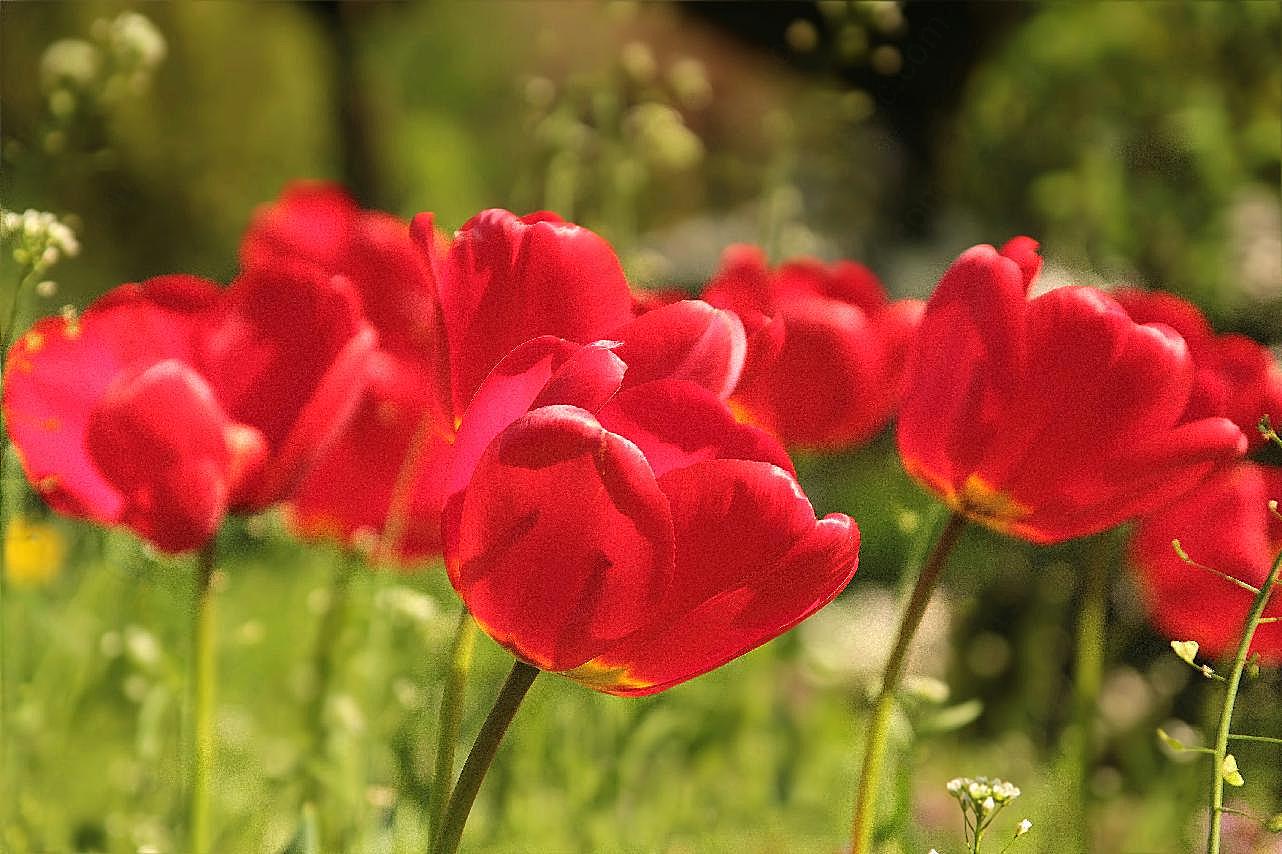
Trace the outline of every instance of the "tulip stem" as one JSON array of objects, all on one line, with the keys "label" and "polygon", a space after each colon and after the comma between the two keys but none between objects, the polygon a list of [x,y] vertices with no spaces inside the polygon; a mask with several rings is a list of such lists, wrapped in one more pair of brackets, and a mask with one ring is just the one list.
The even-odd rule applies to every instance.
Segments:
[{"label": "tulip stem", "polygon": [[320,799],[322,786],[321,775],[317,766],[326,756],[326,727],[325,714],[334,674],[337,644],[342,631],[348,609],[351,584],[357,570],[357,558],[349,553],[343,556],[333,569],[324,610],[317,631],[312,660],[313,690],[307,712],[306,724],[310,733],[310,748],[305,759],[312,769],[307,778],[304,802],[316,803]]},{"label": "tulip stem", "polygon": [[1254,636],[1266,608],[1282,567],[1282,552],[1278,553],[1272,564],[1269,573],[1256,596],[1245,623],[1229,677],[1218,729],[1213,759],[1211,796],[1207,850],[1208,854],[1220,854],[1225,777],[1224,766],[1227,755],[1235,703],[1239,687]]},{"label": "tulip stem", "polygon": [[540,671],[536,667],[518,659],[514,664],[500,692],[475,741],[448,802],[440,830],[431,849],[432,854],[453,854],[457,851],[465,824],[482,782],[492,762],[500,744],[521,702]]},{"label": "tulip stem", "polygon": [[1083,852],[1089,850],[1088,836],[1089,816],[1088,778],[1094,759],[1093,723],[1102,680],[1104,657],[1104,643],[1114,539],[1107,535],[1099,535],[1089,543],[1085,562],[1076,643],[1073,687],[1074,691],[1073,721],[1066,756],[1071,796],[1069,800],[1074,811],[1072,832],[1076,838],[1076,849]]},{"label": "tulip stem", "polygon": [[911,644],[950,555],[966,524],[965,516],[952,512],[922,568],[903,613],[894,647],[887,662],[868,728],[865,754],[856,794],[852,832],[852,854],[870,854],[876,818],[876,808],[887,745],[888,730],[895,704],[895,695],[902,678]]},{"label": "tulip stem", "polygon": [[464,604],[460,615],[451,646],[449,666],[444,685],[439,714],[437,747],[434,774],[429,805],[429,828],[433,841],[439,833],[450,793],[450,787],[454,772],[454,754],[462,717],[462,703],[475,648],[476,625]]},{"label": "tulip stem", "polygon": [[212,541],[199,552],[193,608],[193,638],[191,686],[192,722],[190,741],[191,782],[189,795],[188,828],[191,854],[207,854],[211,851],[209,793],[214,755],[213,733],[216,677],[216,592],[213,588],[216,544]]}]

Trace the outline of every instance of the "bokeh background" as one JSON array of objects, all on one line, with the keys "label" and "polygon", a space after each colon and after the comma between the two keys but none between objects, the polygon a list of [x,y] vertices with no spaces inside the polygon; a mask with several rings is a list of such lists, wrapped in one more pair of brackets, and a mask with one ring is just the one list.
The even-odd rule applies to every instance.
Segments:
[{"label": "bokeh background", "polygon": [[[477,2],[185,3],[141,5],[164,41],[144,73],[116,73],[49,46],[71,37],[110,46],[122,3],[0,4],[0,197],[6,209],[50,209],[75,225],[83,251],[51,272],[57,291],[22,309],[28,317],[87,302],[118,283],[179,270],[226,281],[236,274],[238,240],[254,209],[299,177],[341,181],[364,204],[407,216],[430,209],[451,229],[482,208],[553,209],[609,237],[636,286],[699,290],[730,242],[759,242],[777,261],[800,253],[867,262],[897,296],[925,296],[958,250],[1025,232],[1042,240],[1049,282],[1128,283],[1171,290],[1200,304],[1216,327],[1282,345],[1282,6],[1274,2],[971,3]],[[847,454],[797,460],[817,510],[851,512],[864,530],[861,571],[843,598],[798,630],[714,674],[644,701],[605,698],[553,678],[539,680],[483,791],[464,843],[477,851],[837,852],[843,846],[868,690],[892,640],[899,579],[935,523],[930,501],[902,474],[888,435]],[[923,629],[914,699],[898,726],[907,745],[893,787],[901,832],[887,850],[961,852],[960,817],[943,784],[958,775],[1000,775],[1025,791],[1003,820],[1032,819],[1036,828],[1011,850],[1067,851],[1084,832],[1093,851],[1161,854],[1193,850],[1202,832],[1205,774],[1197,755],[1165,752],[1153,734],[1159,725],[1191,745],[1205,740],[1218,689],[1180,662],[1150,628],[1120,556],[1125,530],[1048,550],[970,530]],[[237,523],[222,577],[219,754],[214,796],[220,851],[285,851],[297,840],[303,801],[315,801],[324,851],[422,851],[436,702],[458,604],[437,566],[399,574],[326,544],[297,545],[273,515]],[[11,560],[3,604],[10,721],[0,849],[18,852],[179,850],[182,722],[191,566],[151,553],[129,537],[50,518],[15,480],[5,486],[31,519],[53,525],[47,551]],[[1100,749],[1088,785],[1097,812],[1088,829],[1070,820],[1071,669],[1082,566],[1091,560],[1113,565],[1106,637],[1107,668],[1093,729]],[[1282,757],[1274,746],[1237,750],[1248,779],[1235,804],[1265,814],[1282,810]],[[1282,733],[1282,682],[1268,672],[1248,686],[1239,705],[1243,731]],[[463,732],[474,733],[507,666],[504,654],[482,639]],[[1282,852],[1282,840],[1234,822],[1231,852]],[[12,259],[0,261],[0,309],[12,298]],[[331,663],[318,665],[317,639],[329,639]]]}]

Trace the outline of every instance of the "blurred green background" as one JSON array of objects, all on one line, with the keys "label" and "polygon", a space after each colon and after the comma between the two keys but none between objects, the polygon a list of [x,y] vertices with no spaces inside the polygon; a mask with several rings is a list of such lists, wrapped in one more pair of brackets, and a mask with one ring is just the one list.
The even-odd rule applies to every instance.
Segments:
[{"label": "blurred green background", "polygon": [[[148,73],[112,87],[47,49],[61,38],[111,39],[97,22],[135,7],[114,3],[0,4],[0,196],[6,210],[49,209],[74,223],[82,253],[51,271],[57,292],[22,309],[28,317],[87,302],[118,283],[181,270],[229,281],[250,213],[296,177],[338,179],[365,204],[406,215],[429,209],[450,229],[483,207],[551,208],[609,236],[638,286],[699,288],[729,242],[761,242],[776,260],[800,253],[865,260],[897,295],[925,295],[960,248],[1025,232],[1042,240],[1049,280],[1160,286],[1195,300],[1219,328],[1282,344],[1282,62],[1282,6],[1274,2],[962,3],[610,3],[477,1],[416,3],[179,3],[138,6],[165,39],[165,57]],[[868,688],[891,640],[898,578],[932,528],[931,503],[902,475],[889,436],[848,454],[797,460],[817,510],[850,512],[863,529],[862,569],[844,598],[797,631],[704,678],[644,701],[605,698],[549,676],[538,681],[483,791],[464,843],[474,851],[839,852],[844,841]],[[1195,850],[1207,774],[1195,755],[1160,751],[1155,726],[1203,742],[1218,689],[1186,668],[1148,627],[1119,557],[1124,532],[1045,550],[972,529],[947,576],[948,591],[926,622],[917,669],[928,680],[898,727],[919,736],[894,777],[899,852],[961,852],[960,819],[943,783],[958,775],[1001,775],[1025,791],[1002,821],[1032,818],[1036,829],[1011,850],[1069,851],[1077,831],[1068,812],[1072,642],[1084,562],[1105,561],[1113,571],[1096,765],[1090,774],[1092,851],[1143,854]],[[459,605],[437,568],[411,574],[369,570],[327,546],[298,547],[270,516],[241,523],[224,538],[218,776],[214,792],[219,851],[285,851],[298,831],[304,799],[316,800],[325,851],[421,852],[444,656]],[[10,720],[0,851],[177,851],[181,848],[182,714],[192,566],[152,555],[129,537],[55,519],[68,552],[53,579],[10,577],[4,601]],[[1275,747],[1237,750],[1248,781],[1234,803],[1263,814],[1282,810],[1282,759]],[[1243,731],[1282,732],[1282,692],[1276,672],[1251,683],[1239,705]],[[507,665],[504,653],[482,639],[463,733],[474,734]],[[319,750],[312,740],[318,637],[334,660]],[[1238,823],[1227,851],[1278,853],[1282,842]],[[0,266],[0,310],[12,299],[11,258]]]}]

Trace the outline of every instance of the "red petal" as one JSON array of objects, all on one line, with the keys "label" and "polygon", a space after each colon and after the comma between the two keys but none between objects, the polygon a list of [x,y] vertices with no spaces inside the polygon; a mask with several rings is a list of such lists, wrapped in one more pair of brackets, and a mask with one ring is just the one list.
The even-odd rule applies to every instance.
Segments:
[{"label": "red petal", "polygon": [[[1178,538],[1190,558],[1255,586],[1261,584],[1276,553],[1282,548],[1282,527],[1267,513],[1267,500],[1282,496],[1282,469],[1243,462],[1203,484],[1184,499],[1162,508],[1136,526],[1129,550],[1148,609],[1159,629],[1173,640],[1196,640],[1207,657],[1221,657],[1234,651],[1254,596],[1202,569],[1185,564],[1176,555],[1170,542]],[[1259,626],[1252,648],[1266,664],[1282,664],[1282,623]],[[1282,599],[1275,599],[1265,614],[1282,618]]]},{"label": "red petal", "polygon": [[446,558],[452,582],[478,621],[495,640],[546,670],[574,668],[598,654],[604,645],[645,625],[668,592],[673,560],[672,523],[666,500],[638,448],[603,429],[589,413],[572,407],[554,406],[536,410],[512,423],[484,453],[462,500],[456,544]]},{"label": "red petal", "polygon": [[[181,551],[201,546],[213,536],[226,512],[232,488],[233,469],[253,469],[265,451],[260,436],[240,430],[227,419],[204,380],[185,363],[167,359],[135,375],[120,375],[89,416],[84,443],[97,469],[122,497],[120,520],[165,551]],[[234,453],[249,457],[243,463],[234,459]]]},{"label": "red petal", "polygon": [[358,300],[345,279],[250,270],[238,278],[226,295],[221,312],[203,344],[202,369],[232,418],[260,430],[272,451],[262,479],[236,502],[248,509],[258,509],[285,497],[297,484],[307,465],[339,434],[360,400],[365,364],[376,343],[376,334],[361,318]]},{"label": "red petal", "polygon": [[595,413],[617,390],[624,376],[624,364],[605,346],[597,344],[586,346],[543,335],[516,348],[495,367],[478,390],[460,424],[445,484],[444,495],[449,496],[465,488],[480,457],[492,440],[511,424],[533,408],[556,404],[570,405]]},{"label": "red petal", "polygon": [[1039,243],[1035,240],[1026,236],[1016,236],[1003,245],[1000,251],[1001,255],[1012,260],[1019,266],[1025,290],[1028,290],[1041,269],[1043,261],[1038,253]]},{"label": "red petal", "polygon": [[17,339],[10,350],[4,380],[4,411],[7,428],[23,462],[28,479],[55,510],[108,523],[116,521],[122,512],[122,499],[117,490],[103,478],[88,453],[85,442],[88,417],[117,376],[127,371],[135,374],[169,358],[192,362],[195,338],[219,297],[219,289],[210,282],[186,276],[170,276],[118,287],[94,303],[78,319],[46,318]]},{"label": "red petal", "polygon": [[850,518],[835,514],[818,523],[808,502],[791,475],[766,463],[714,459],[661,476],[660,485],[671,501],[678,556],[671,591],[645,628],[609,647],[593,664],[598,671],[615,670],[620,674],[617,682],[591,685],[616,694],[651,694],[716,668],[787,631],[836,597],[853,576],[858,562],[859,532]]},{"label": "red petal", "polygon": [[742,459],[771,463],[792,474],[792,464],[782,446],[762,430],[736,421],[725,403],[700,385],[680,380],[660,380],[624,389],[600,410],[598,418],[604,427],[636,444],[642,451],[656,476],[708,459]]},{"label": "red petal", "polygon": [[542,213],[519,218],[503,210],[489,210],[477,215],[462,227],[438,271],[446,329],[449,340],[456,412],[462,410],[491,368],[516,346],[539,335],[551,335],[582,343],[600,339],[632,318],[631,294],[614,252],[604,240],[592,232]]},{"label": "red petal", "polygon": [[287,186],[277,201],[258,208],[242,241],[239,254],[243,268],[272,268],[284,258],[304,259],[330,271],[336,271],[343,265],[359,212],[358,205],[337,185],[323,182],[299,181]]},{"label": "red petal", "polygon": [[[440,552],[441,524],[440,468],[450,452],[449,440],[453,427],[435,421],[423,367],[412,362],[381,355],[369,363],[369,385],[347,429],[312,468],[292,499],[292,518],[305,535],[332,537],[351,543],[386,545],[394,556],[408,562]],[[414,480],[422,480],[423,486],[415,489]],[[396,541],[382,544],[385,535]],[[398,516],[389,523],[389,517],[394,511]]]},{"label": "red petal", "polygon": [[1027,304],[1023,279],[1018,266],[985,244],[965,251],[946,273],[927,304],[909,359],[907,390],[898,415],[897,441],[906,465],[915,475],[953,483],[974,470],[1021,389],[1025,360],[1025,315]]},{"label": "red petal", "polygon": [[686,300],[647,312],[609,336],[622,343],[615,352],[628,366],[625,385],[632,386],[659,379],[689,380],[703,386],[723,398],[728,397],[738,381],[745,357],[746,341],[742,324],[733,313],[719,310],[700,300]]}]

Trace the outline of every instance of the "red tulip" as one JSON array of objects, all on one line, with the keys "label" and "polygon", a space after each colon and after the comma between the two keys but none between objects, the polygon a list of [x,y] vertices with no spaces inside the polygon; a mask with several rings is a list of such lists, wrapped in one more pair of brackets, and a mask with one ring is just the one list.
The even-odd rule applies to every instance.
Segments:
[{"label": "red tulip", "polygon": [[310,263],[351,279],[381,337],[393,343],[370,366],[369,389],[348,430],[300,489],[291,507],[296,524],[303,533],[333,535],[349,541],[381,540],[391,555],[409,561],[439,553],[441,516],[447,496],[440,473],[451,467],[457,420],[488,372],[515,346],[540,335],[555,335],[583,343],[600,338],[632,319],[631,296],[613,251],[599,236],[543,212],[520,218],[496,209],[478,214],[448,243],[440,240],[428,213],[417,216],[411,228],[385,214],[361,211],[337,189],[310,185],[287,191],[282,200],[259,214],[241,249],[246,265]]},{"label": "red tulip", "polygon": [[889,302],[878,279],[863,265],[845,261],[830,265],[807,259],[792,261],[770,271],[761,250],[750,246],[734,246],[726,251],[721,268],[703,296],[712,304],[737,312],[750,334],[747,364],[733,398],[747,416],[779,437],[788,446],[837,449],[866,442],[888,423],[902,395],[905,355],[922,310],[920,301]]},{"label": "red tulip", "polygon": [[1256,427],[1262,416],[1269,415],[1274,423],[1282,423],[1282,371],[1264,346],[1244,336],[1234,334],[1216,335],[1198,309],[1190,303],[1169,293],[1124,289],[1113,292],[1113,296],[1138,323],[1165,323],[1181,334],[1187,342],[1196,367],[1194,389],[1189,401],[1187,417],[1225,416],[1238,425],[1254,446],[1265,442]]},{"label": "red tulip", "polygon": [[[1174,640],[1196,640],[1207,655],[1216,658],[1234,652],[1254,598],[1250,592],[1179,559],[1171,544],[1177,538],[1190,558],[1254,586],[1263,583],[1271,564],[1282,547],[1282,521],[1268,511],[1267,501],[1282,499],[1282,468],[1243,462],[1207,481],[1181,500],[1141,520],[1131,540],[1130,552],[1147,608],[1159,630]],[[1282,663],[1282,623],[1259,625],[1252,648],[1268,664]],[[1264,616],[1282,617],[1282,596],[1275,595]]]},{"label": "red tulip", "polygon": [[1247,438],[1229,419],[1190,417],[1186,411],[1194,386],[1194,364],[1184,340],[1168,325],[1135,323],[1112,297],[1088,287],[1059,288],[1030,301],[1026,292],[1040,265],[1034,240],[1016,237],[999,252],[986,244],[965,251],[947,272],[928,303],[911,355],[908,388],[898,419],[898,445],[906,470],[955,510],[997,530],[1042,544],[1101,531],[1165,505],[1244,452]]},{"label": "red tulip", "polygon": [[460,425],[454,485],[461,487],[448,512],[446,562],[451,581],[481,626],[517,656],[543,669],[557,671],[599,691],[627,696],[658,692],[723,664],[789,629],[834,598],[851,578],[857,565],[858,531],[850,518],[834,514],[819,522],[798,486],[784,449],[761,429],[738,423],[718,394],[743,345],[736,323],[722,336],[690,336],[691,316],[704,316],[713,330],[722,314],[698,302],[685,302],[654,310],[611,340],[584,346],[549,337],[528,341],[509,354],[478,390]]},{"label": "red tulip", "polygon": [[362,210],[338,186],[303,181],[287,187],[279,200],[258,210],[241,244],[241,260],[246,269],[314,268],[350,281],[366,316],[378,332],[381,352],[367,364],[366,390],[346,430],[314,466],[289,503],[294,527],[306,536],[329,536],[351,542],[380,539],[391,522],[398,552],[414,556],[440,552],[439,512],[410,512],[415,501],[400,476],[408,457],[430,459],[452,438],[454,426],[446,347],[436,279],[430,261],[412,240],[408,224],[383,212]]},{"label": "red tulip", "polygon": [[287,497],[316,457],[339,432],[358,401],[365,364],[377,339],[363,319],[356,300],[344,280],[295,274],[247,273],[226,290],[191,276],[170,276],[118,287],[94,303],[80,318],[45,318],[13,344],[4,381],[4,412],[10,433],[31,482],[53,508],[68,514],[130,527],[163,550],[177,552],[205,544],[228,511],[257,511]]}]

